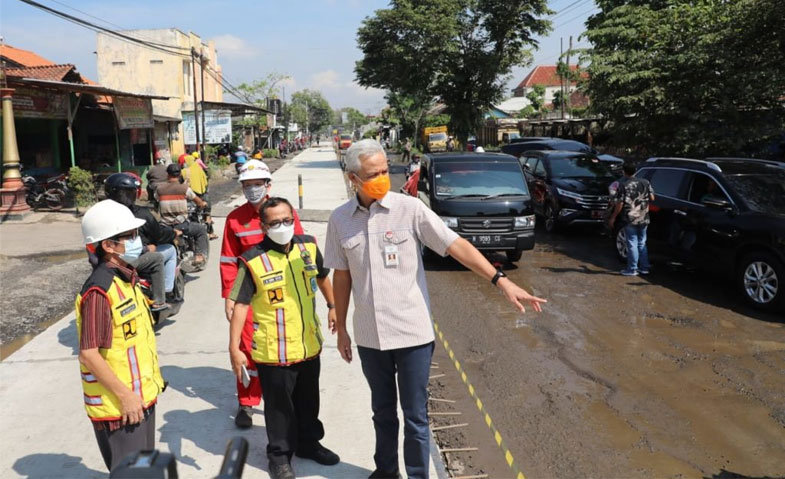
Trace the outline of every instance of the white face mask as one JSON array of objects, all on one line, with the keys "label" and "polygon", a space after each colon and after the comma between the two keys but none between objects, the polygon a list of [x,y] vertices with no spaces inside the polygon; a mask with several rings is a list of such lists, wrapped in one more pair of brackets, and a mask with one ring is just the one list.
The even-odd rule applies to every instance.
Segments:
[{"label": "white face mask", "polygon": [[258,185],[250,185],[252,186],[243,187],[243,193],[248,201],[253,204],[257,204],[263,200],[267,193],[267,187]]},{"label": "white face mask", "polygon": [[271,240],[280,245],[287,245],[292,240],[294,233],[294,224],[288,226],[281,224],[273,228],[269,228],[266,233]]}]

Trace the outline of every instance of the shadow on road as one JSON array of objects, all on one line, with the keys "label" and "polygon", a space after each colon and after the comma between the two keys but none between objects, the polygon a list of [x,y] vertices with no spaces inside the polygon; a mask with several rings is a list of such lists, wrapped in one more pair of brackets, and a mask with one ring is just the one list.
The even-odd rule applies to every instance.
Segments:
[{"label": "shadow on road", "polygon": [[73,357],[79,355],[79,339],[77,335],[77,330],[74,317],[69,323],[69,325],[58,332],[58,342],[62,345],[71,348]]},{"label": "shadow on road", "polygon": [[13,468],[15,472],[28,479],[49,479],[57,477],[66,478],[103,478],[107,476],[107,472],[90,469],[82,463],[82,458],[68,455],[63,453],[57,454],[53,453],[47,454],[33,454],[20,458],[14,463]]},{"label": "shadow on road", "polygon": [[322,168],[332,168],[338,166],[338,160],[323,160],[321,161],[310,161],[302,163],[296,164],[297,168],[313,169]]}]

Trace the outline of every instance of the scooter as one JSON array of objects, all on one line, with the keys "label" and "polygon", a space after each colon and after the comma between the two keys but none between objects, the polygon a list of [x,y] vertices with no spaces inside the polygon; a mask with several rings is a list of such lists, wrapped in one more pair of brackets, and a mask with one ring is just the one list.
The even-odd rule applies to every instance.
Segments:
[{"label": "scooter", "polygon": [[32,176],[23,176],[22,181],[27,190],[26,193],[26,201],[29,206],[36,210],[40,207],[44,206],[55,212],[63,208],[68,190],[66,183],[66,175],[62,174],[57,176],[49,178],[45,182],[40,182]]},{"label": "scooter", "polygon": [[[178,313],[184,301],[185,283],[185,273],[181,267],[182,263],[179,248],[175,245],[178,251],[177,256],[177,264],[175,268],[175,273],[174,286],[172,291],[166,294],[166,301],[168,308],[158,311],[152,311],[153,325],[156,326],[163,323],[166,319]],[[142,291],[149,300],[153,302],[153,293],[150,281],[140,277],[139,284]]]}]

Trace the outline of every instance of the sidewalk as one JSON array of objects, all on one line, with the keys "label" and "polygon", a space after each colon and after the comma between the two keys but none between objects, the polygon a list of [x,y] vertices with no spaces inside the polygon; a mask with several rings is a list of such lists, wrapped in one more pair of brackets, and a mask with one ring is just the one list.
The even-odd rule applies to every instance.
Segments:
[{"label": "sidewalk", "polygon": [[[245,478],[266,478],[265,436],[262,406],[256,408],[251,431],[236,430],[233,420],[237,405],[227,349],[228,325],[224,316],[219,284],[218,252],[213,250],[207,270],[189,278],[186,290],[186,302],[179,314],[159,330],[158,346],[163,375],[169,382],[169,389],[160,396],[156,421],[158,449],[176,454],[180,478],[210,478],[217,474],[227,442],[236,435],[248,438],[251,446],[244,474]],[[0,416],[2,457],[0,461],[0,477],[71,478],[107,477],[89,422],[82,407],[77,355],[78,347],[73,314],[69,314],[0,364],[0,400],[4,406]],[[374,434],[371,419],[370,394],[357,357],[350,365],[343,362],[335,347],[335,339],[326,329],[327,308],[323,298],[317,295],[317,311],[322,319],[326,343],[322,354],[321,393],[321,418],[327,431],[323,443],[341,456],[342,462],[330,468],[296,458],[293,465],[298,477],[365,478],[373,471]],[[331,209],[345,201],[346,193],[341,173],[331,149],[324,147],[309,149],[274,174],[274,194],[287,196],[295,205],[297,173],[302,174],[306,189],[306,208]],[[304,229],[324,245],[325,222],[304,222]],[[216,217],[216,229],[222,234],[224,220]],[[437,466],[432,463],[431,477],[437,477]],[[219,242],[213,241],[210,247],[220,248]]]}]

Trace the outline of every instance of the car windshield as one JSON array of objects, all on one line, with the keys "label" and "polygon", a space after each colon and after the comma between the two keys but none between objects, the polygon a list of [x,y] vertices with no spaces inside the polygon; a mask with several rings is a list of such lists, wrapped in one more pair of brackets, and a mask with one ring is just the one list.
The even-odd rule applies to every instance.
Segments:
[{"label": "car windshield", "polygon": [[519,164],[511,162],[492,162],[474,161],[472,162],[453,162],[437,165],[435,171],[435,185],[436,195],[441,197],[462,196],[482,197],[489,196],[529,196],[528,190]]},{"label": "car windshield", "polygon": [[746,202],[754,211],[772,215],[785,216],[785,181],[785,170],[776,170],[766,174],[758,174],[726,175],[726,179],[731,186]]},{"label": "car windshield", "polygon": [[435,133],[429,135],[429,141],[439,141],[446,140],[447,138],[447,134],[445,133]]},{"label": "car windshield", "polygon": [[616,176],[612,171],[608,164],[596,158],[588,157],[572,157],[568,158],[551,158],[550,165],[552,176],[558,178],[593,177],[611,178]]}]

